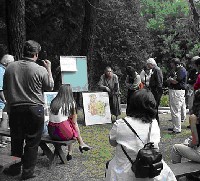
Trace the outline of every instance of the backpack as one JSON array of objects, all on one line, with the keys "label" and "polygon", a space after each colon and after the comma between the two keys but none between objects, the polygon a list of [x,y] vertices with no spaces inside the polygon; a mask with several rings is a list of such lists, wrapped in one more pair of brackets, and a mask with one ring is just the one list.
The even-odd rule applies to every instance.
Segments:
[{"label": "backpack", "polygon": [[140,149],[138,153],[135,161],[133,161],[127,153],[122,145],[121,146],[122,149],[124,153],[132,164],[132,166],[131,168],[134,173],[136,178],[152,178],[157,176],[160,175],[161,172],[163,168],[162,158],[162,154],[160,153],[159,149],[154,147],[154,143],[152,142],[148,142],[150,141],[150,137],[151,129],[152,124],[150,124],[148,136],[148,140],[146,144],[145,145],[136,132],[124,118],[124,121],[127,125],[136,135],[142,142],[144,145],[145,146],[141,149]]}]

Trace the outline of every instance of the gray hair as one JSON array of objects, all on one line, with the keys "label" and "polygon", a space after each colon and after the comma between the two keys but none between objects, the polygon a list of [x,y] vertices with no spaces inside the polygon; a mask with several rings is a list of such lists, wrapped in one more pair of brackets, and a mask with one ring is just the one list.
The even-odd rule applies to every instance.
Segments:
[{"label": "gray hair", "polygon": [[191,60],[191,62],[195,62],[196,60],[200,58],[199,56],[194,56]]},{"label": "gray hair", "polygon": [[146,63],[148,64],[152,64],[153,66],[157,66],[157,64],[154,58],[149,58]]},{"label": "gray hair", "polygon": [[14,57],[11,55],[7,54],[3,56],[0,62],[2,65],[7,66],[9,63],[14,62]]}]

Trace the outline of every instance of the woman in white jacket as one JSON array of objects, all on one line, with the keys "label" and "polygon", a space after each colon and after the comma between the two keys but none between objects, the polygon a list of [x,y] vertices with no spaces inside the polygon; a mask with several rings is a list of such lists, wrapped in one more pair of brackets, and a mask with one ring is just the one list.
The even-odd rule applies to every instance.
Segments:
[{"label": "woman in white jacket", "polygon": [[[106,181],[147,181],[145,180],[152,181],[177,181],[173,173],[166,163],[162,159],[163,165],[163,169],[159,175],[153,178],[136,178],[135,175],[131,169],[132,164],[130,162],[127,157],[122,150],[121,145],[123,146],[126,151],[133,161],[135,160],[138,152],[144,145],[126,124],[123,119],[119,119],[114,124],[110,132],[109,136],[110,144],[115,147],[116,147],[116,151],[113,159],[109,162],[108,167],[106,171]],[[156,102],[153,95],[148,89],[142,89],[134,92],[130,99],[130,106],[127,112],[127,117],[125,117],[126,120],[137,133],[144,143],[146,143],[148,138],[149,125],[152,123],[151,133],[150,137],[150,141],[154,142],[154,146],[158,148],[158,144],[160,141],[160,130],[157,122],[155,118],[156,116]]]}]

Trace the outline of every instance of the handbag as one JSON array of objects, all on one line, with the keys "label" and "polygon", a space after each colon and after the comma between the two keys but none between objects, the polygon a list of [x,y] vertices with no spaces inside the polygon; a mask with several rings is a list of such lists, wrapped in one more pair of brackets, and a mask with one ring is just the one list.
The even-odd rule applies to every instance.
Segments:
[{"label": "handbag", "polygon": [[135,161],[133,161],[127,153],[122,145],[121,146],[122,149],[124,153],[127,157],[130,162],[131,162],[132,166],[131,168],[134,173],[136,178],[152,178],[159,175],[161,172],[163,168],[162,158],[162,154],[160,153],[159,149],[154,147],[154,143],[152,142],[150,142],[150,136],[152,124],[151,123],[149,127],[148,140],[146,144],[144,144],[144,143],[133,128],[131,126],[125,119],[123,119],[124,121],[127,125],[135,134],[142,142],[144,145],[145,146],[141,149],[140,149],[138,153]]}]

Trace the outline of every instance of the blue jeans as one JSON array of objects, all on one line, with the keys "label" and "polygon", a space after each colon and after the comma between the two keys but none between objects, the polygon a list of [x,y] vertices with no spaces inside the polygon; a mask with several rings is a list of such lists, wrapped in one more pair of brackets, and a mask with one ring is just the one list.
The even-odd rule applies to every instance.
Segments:
[{"label": "blue jeans", "polygon": [[[24,106],[11,106],[9,117],[9,122],[11,137],[11,155],[16,156],[22,158],[22,166],[23,164],[22,175],[24,176],[28,176],[33,174],[37,159],[38,148],[41,138],[43,130],[44,124],[44,109],[42,105],[38,105],[34,106],[22,105]],[[20,167],[19,163],[17,167]],[[25,142],[25,148],[24,145],[24,140]]]}]

